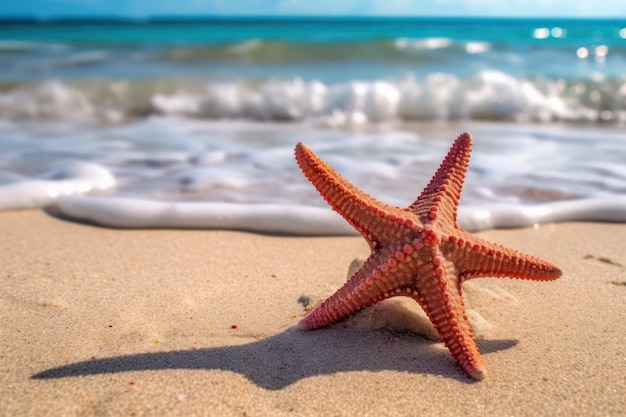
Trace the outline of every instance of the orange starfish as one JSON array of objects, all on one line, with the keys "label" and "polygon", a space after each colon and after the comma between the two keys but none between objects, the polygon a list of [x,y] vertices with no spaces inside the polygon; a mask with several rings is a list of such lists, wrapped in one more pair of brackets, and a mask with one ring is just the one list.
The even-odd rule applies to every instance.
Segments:
[{"label": "orange starfish", "polygon": [[295,154],[300,168],[326,201],[354,227],[369,243],[371,254],[360,269],[339,290],[306,316],[300,323],[304,329],[315,329],[329,326],[358,311],[384,299],[395,296],[410,296],[420,304],[438,332],[441,339],[463,370],[473,379],[482,380],[485,375],[485,366],[474,340],[464,306],[461,288],[464,281],[478,277],[507,277],[547,281],[556,279],[562,275],[559,268],[543,260],[479,238],[460,228],[457,223],[457,209],[471,152],[472,140],[470,133],[463,133],[457,139],[432,179],[414,203],[404,209],[382,203],[360,190],[341,176],[303,143],[296,145]]}]

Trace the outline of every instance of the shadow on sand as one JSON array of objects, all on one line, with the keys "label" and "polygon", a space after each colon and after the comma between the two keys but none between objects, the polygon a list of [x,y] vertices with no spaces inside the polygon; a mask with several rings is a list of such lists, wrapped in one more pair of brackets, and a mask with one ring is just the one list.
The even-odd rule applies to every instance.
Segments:
[{"label": "shadow on sand", "polygon": [[[258,386],[268,390],[279,390],[307,377],[350,371],[372,371],[393,370],[403,372],[439,375],[466,383],[474,383],[455,363],[446,348],[413,334],[393,334],[382,331],[365,332],[345,328],[341,325],[317,331],[307,332],[294,328],[256,342],[242,345],[137,354],[84,361],[49,369],[33,375],[32,379],[47,379],[150,370],[187,369],[232,371],[241,374]],[[489,341],[478,341],[479,349],[485,354],[514,347],[518,342],[511,340],[493,340]]]}]

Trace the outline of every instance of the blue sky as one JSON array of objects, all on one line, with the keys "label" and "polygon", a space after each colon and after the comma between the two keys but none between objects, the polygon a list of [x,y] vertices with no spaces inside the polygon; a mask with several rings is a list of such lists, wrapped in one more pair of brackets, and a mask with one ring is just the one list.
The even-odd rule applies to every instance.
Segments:
[{"label": "blue sky", "polygon": [[2,0],[0,6],[0,16],[28,16],[43,17],[68,16],[121,16],[141,18],[153,15],[259,15],[267,16],[298,15],[315,15],[352,16],[357,15],[380,16],[500,16],[535,17],[539,16],[554,17],[613,17],[626,18],[626,1],[620,0],[595,1],[581,0]]}]

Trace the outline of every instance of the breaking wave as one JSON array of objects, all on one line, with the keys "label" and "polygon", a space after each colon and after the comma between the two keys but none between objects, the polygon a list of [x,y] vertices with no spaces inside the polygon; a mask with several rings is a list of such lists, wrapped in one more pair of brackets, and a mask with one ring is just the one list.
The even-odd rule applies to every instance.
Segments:
[{"label": "breaking wave", "polygon": [[519,79],[499,71],[483,71],[466,80],[440,72],[420,79],[411,77],[401,80],[353,81],[334,84],[300,79],[232,82],[182,81],[166,79],[127,81],[79,81],[5,82],[0,85],[0,120],[63,120],[117,123],[157,114],[161,115],[205,119],[233,119],[263,121],[311,121],[322,125],[346,126],[397,121],[430,120],[499,120],[529,122],[626,122],[626,82],[621,80],[590,80],[580,81]]}]

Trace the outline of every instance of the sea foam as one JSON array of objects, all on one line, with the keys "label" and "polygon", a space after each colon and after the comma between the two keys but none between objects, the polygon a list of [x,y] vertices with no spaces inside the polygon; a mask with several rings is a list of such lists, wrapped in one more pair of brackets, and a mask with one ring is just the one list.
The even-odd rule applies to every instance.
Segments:
[{"label": "sea foam", "polygon": [[[180,228],[229,229],[270,233],[305,235],[353,235],[357,232],[336,213],[327,208],[292,205],[260,204],[250,205],[221,203],[179,202],[161,202],[129,198],[96,196],[68,196],[57,201],[56,206],[64,216],[105,226],[120,228]],[[469,231],[477,231],[496,228],[518,228],[553,222],[576,221],[599,221],[626,222],[626,195],[618,198],[575,200],[529,205],[501,205],[459,207],[458,222],[461,227]]]},{"label": "sea foam", "polygon": [[241,81],[190,81],[163,80],[70,82],[50,81],[23,83],[0,90],[0,120],[38,121],[45,120],[120,123],[139,118],[156,115],[214,120],[276,121],[281,122],[308,121],[322,126],[339,127],[360,126],[400,121],[504,120],[522,122],[626,122],[626,84],[619,80],[585,80],[525,79],[495,70],[482,70],[470,77],[464,78],[444,73],[432,73],[419,78],[410,76],[400,79],[358,80],[334,83],[299,78],[267,80],[256,83]]},{"label": "sea foam", "polygon": [[[407,208],[436,170],[458,130],[454,126],[422,125],[418,131],[387,128],[364,130],[321,129],[309,123],[245,123],[163,118],[149,118],[124,125],[97,128],[77,124],[23,123],[7,122],[0,125],[0,133],[5,139],[0,145],[0,210],[55,207],[64,216],[114,227],[228,228],[273,233],[311,234],[350,234],[350,229],[342,219],[332,212],[299,170],[293,155],[295,143],[304,141],[348,180],[384,203]],[[459,223],[470,230],[509,227],[523,227],[555,221],[626,221],[626,171],[623,164],[626,142],[622,130],[605,127],[594,129],[569,129],[559,126],[487,123],[463,125],[475,135],[474,148],[460,206]],[[37,167],[57,167],[38,174]]]},{"label": "sea foam", "polygon": [[0,186],[0,210],[9,210],[47,207],[59,201],[64,197],[71,195],[106,191],[114,187],[116,183],[115,179],[107,169],[96,164],[82,163],[75,163],[66,167],[51,171],[39,179],[27,179]]},{"label": "sea foam", "polygon": [[[327,207],[310,206],[303,204],[249,204],[218,202],[204,202],[160,201],[114,195],[92,195],[115,188],[116,181],[105,168],[92,164],[76,164],[48,173],[45,178],[17,181],[0,187],[0,210],[50,207],[66,218],[91,222],[103,226],[119,228],[168,228],[227,229],[271,233],[302,235],[352,235],[356,233],[339,215]],[[545,223],[569,221],[595,221],[626,222],[626,195],[546,202],[539,204],[505,204],[501,203],[461,206],[458,213],[458,224],[467,230],[474,231],[497,228],[527,227]]]}]

